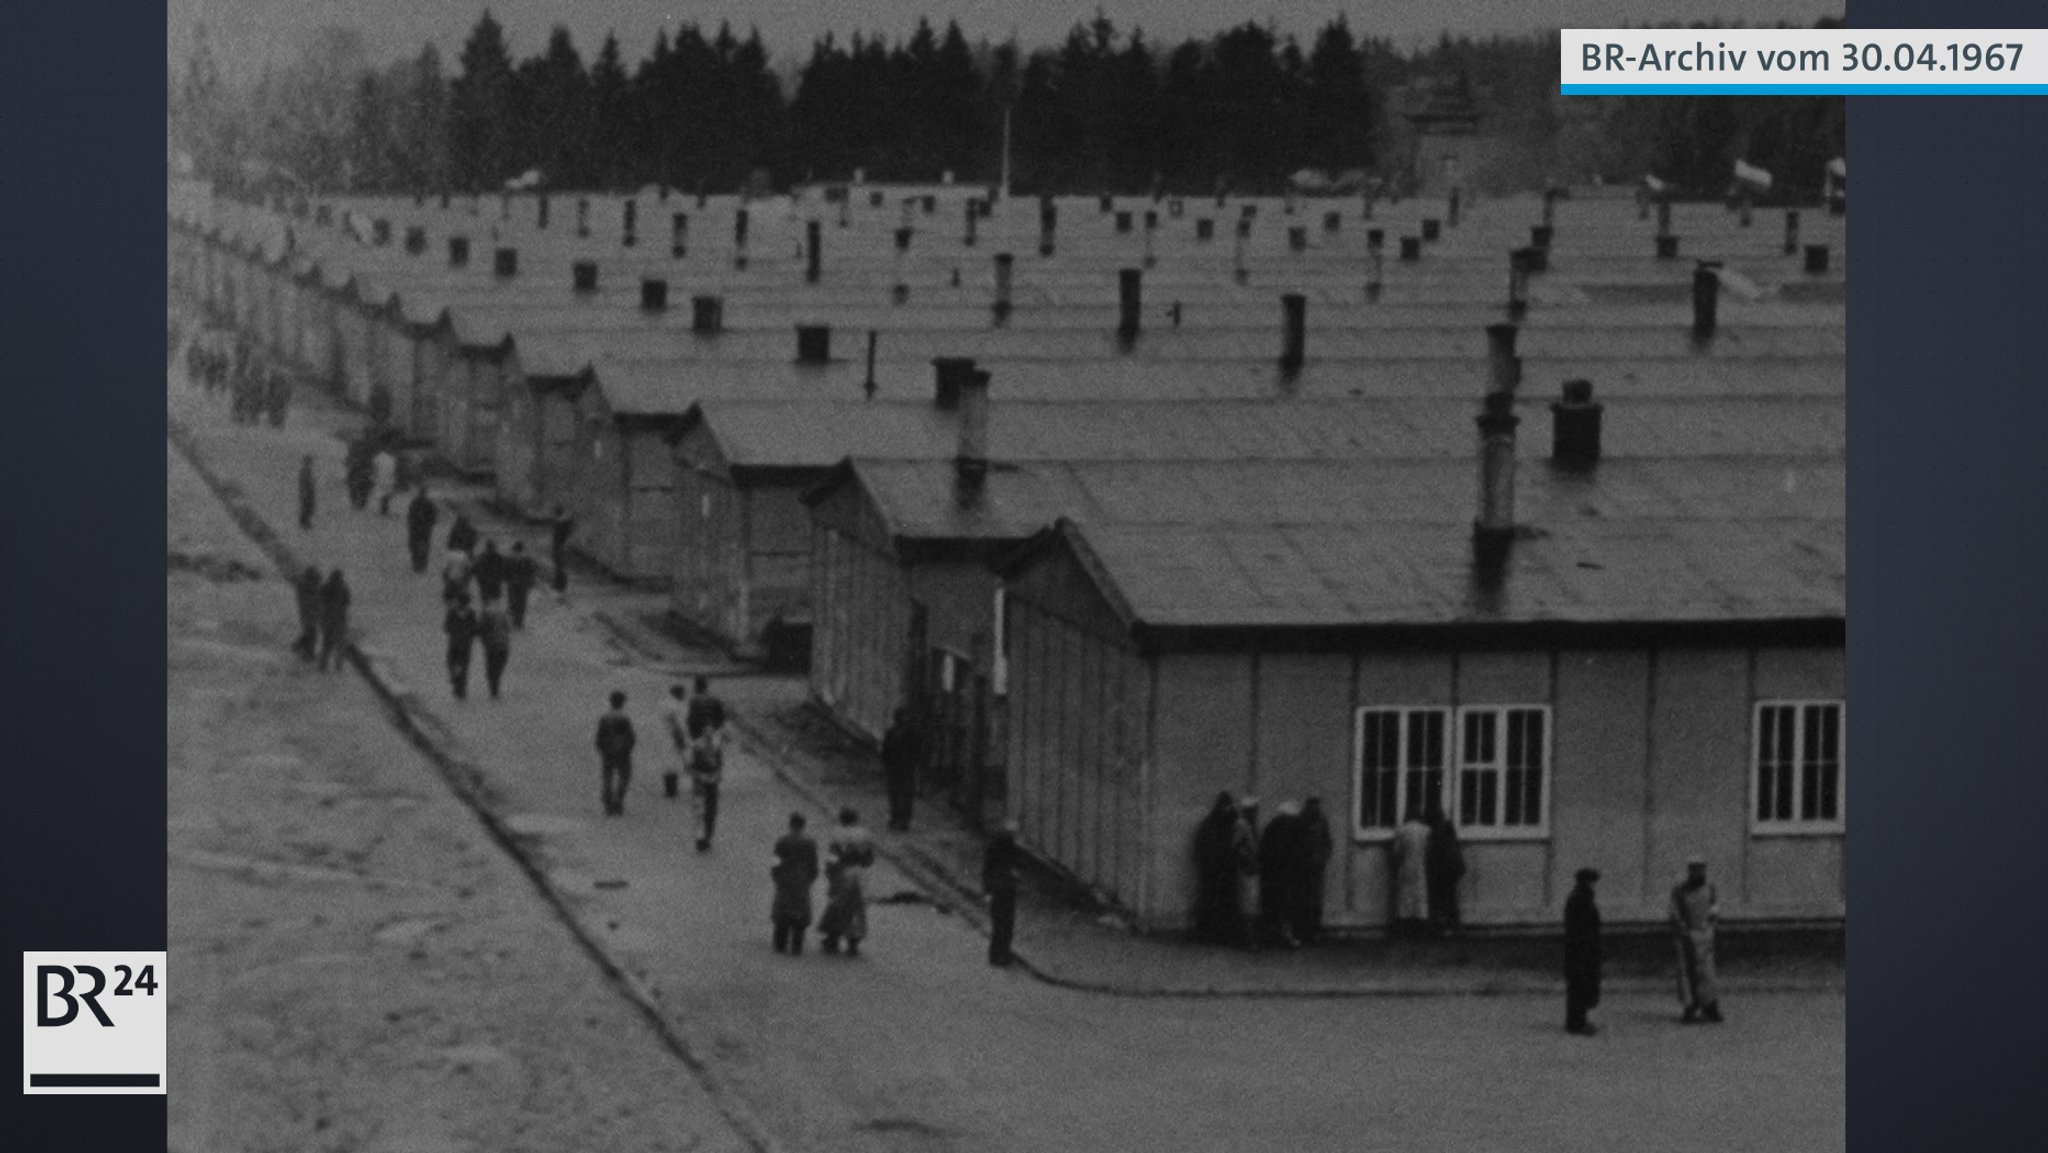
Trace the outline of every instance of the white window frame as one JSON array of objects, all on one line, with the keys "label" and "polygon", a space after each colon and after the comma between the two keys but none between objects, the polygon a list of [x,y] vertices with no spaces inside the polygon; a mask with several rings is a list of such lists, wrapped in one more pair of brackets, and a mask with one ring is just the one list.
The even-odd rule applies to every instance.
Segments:
[{"label": "white window frame", "polygon": [[[1352,793],[1349,819],[1354,842],[1385,842],[1393,837],[1394,827],[1364,827],[1358,823],[1366,781],[1364,775],[1366,717],[1370,714],[1392,714],[1399,718],[1394,813],[1405,813],[1408,803],[1408,756],[1409,718],[1418,713],[1434,713],[1444,721],[1442,804],[1464,840],[1497,841],[1541,841],[1550,838],[1550,815],[1556,784],[1554,711],[1549,704],[1508,702],[1466,706],[1395,704],[1362,705],[1354,709],[1353,755],[1351,763]],[[1461,819],[1461,789],[1466,768],[1464,737],[1467,716],[1484,713],[1502,716],[1514,711],[1534,712],[1542,717],[1542,780],[1537,821],[1519,825],[1465,825]],[[1494,765],[1501,776],[1502,801],[1495,813],[1505,813],[1505,730],[1496,732]]]},{"label": "white window frame", "polygon": [[[1354,841],[1379,842],[1391,840],[1407,805],[1409,717],[1419,713],[1432,713],[1441,716],[1444,727],[1443,744],[1444,758],[1440,767],[1444,777],[1444,802],[1447,807],[1454,804],[1453,792],[1456,757],[1456,709],[1446,705],[1378,704],[1357,707],[1354,712],[1354,732],[1352,770],[1352,795],[1349,819]],[[1369,713],[1384,713],[1397,715],[1398,744],[1394,770],[1396,780],[1394,805],[1395,823],[1384,827],[1365,827],[1358,823],[1364,787],[1365,732],[1366,718]]]},{"label": "white window frame", "polygon": [[[1462,706],[1456,710],[1455,755],[1452,779],[1446,788],[1448,811],[1462,839],[1497,841],[1542,840],[1550,836],[1550,812],[1556,777],[1554,761],[1555,731],[1552,707],[1543,703],[1500,703]],[[1542,727],[1539,801],[1536,821],[1512,825],[1500,823],[1506,812],[1507,785],[1511,769],[1506,763],[1507,737],[1504,718],[1512,712],[1532,712],[1541,718]],[[1468,718],[1482,713],[1495,715],[1494,758],[1473,771],[1498,773],[1496,823],[1484,825],[1464,823],[1463,814],[1465,775],[1468,770],[1465,736]]]},{"label": "white window frame", "polygon": [[[1752,837],[1788,836],[1839,835],[1845,832],[1847,803],[1846,703],[1840,698],[1760,699],[1753,705],[1747,764],[1748,777],[1748,823]],[[1814,708],[1833,708],[1836,715],[1835,768],[1835,817],[1828,819],[1806,819],[1796,815],[1788,819],[1766,819],[1758,813],[1763,790],[1761,742],[1765,709],[1788,708],[1794,710],[1791,803],[1796,811],[1802,795],[1805,764],[1805,711]]]}]

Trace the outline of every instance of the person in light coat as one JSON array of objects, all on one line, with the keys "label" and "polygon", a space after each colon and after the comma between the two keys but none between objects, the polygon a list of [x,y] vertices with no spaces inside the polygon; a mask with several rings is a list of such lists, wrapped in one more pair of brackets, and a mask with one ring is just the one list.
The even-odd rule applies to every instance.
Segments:
[{"label": "person in light coat", "polygon": [[1424,932],[1429,916],[1427,869],[1430,828],[1419,812],[1411,810],[1395,831],[1389,846],[1393,894],[1393,915],[1396,932],[1406,936],[1419,936]]}]

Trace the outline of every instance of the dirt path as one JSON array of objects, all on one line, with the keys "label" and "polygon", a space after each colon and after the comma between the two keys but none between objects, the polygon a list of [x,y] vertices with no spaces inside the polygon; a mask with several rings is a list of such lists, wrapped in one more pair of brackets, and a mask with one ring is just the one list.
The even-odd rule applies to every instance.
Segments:
[{"label": "dirt path", "polygon": [[296,625],[289,593],[180,458],[168,459],[169,865],[171,988],[171,1150],[360,1150],[369,1153],[598,1149],[743,1150],[704,1091],[598,974],[520,874],[387,723],[376,699],[353,673],[315,674],[286,651]]}]

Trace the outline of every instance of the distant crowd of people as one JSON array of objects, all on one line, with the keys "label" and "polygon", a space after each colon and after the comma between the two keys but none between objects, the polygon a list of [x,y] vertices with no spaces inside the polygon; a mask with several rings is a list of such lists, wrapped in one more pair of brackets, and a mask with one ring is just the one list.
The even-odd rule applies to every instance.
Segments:
[{"label": "distant crowd of people", "polygon": [[[293,394],[292,377],[285,367],[263,356],[245,334],[229,343],[219,339],[219,329],[201,329],[186,348],[186,371],[188,380],[208,395],[229,394],[231,418],[238,424],[256,425],[266,420],[274,427],[284,426]],[[171,335],[174,341],[183,337],[183,331],[174,324]]]}]

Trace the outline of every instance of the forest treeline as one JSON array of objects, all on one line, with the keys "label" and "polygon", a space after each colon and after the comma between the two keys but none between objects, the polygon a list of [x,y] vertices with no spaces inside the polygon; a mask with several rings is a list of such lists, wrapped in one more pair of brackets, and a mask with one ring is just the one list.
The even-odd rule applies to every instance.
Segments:
[{"label": "forest treeline", "polygon": [[202,32],[170,95],[170,143],[222,185],[273,184],[359,192],[484,191],[537,171],[540,187],[622,189],[655,184],[714,192],[865,174],[871,181],[998,180],[1007,118],[1015,192],[1274,191],[1303,169],[1401,179],[1409,131],[1404,113],[1437,92],[1475,105],[1484,130],[1508,143],[1475,182],[1515,188],[1550,180],[1634,181],[1649,171],[1694,194],[1721,192],[1737,157],[1775,173],[1777,195],[1812,197],[1826,160],[1843,152],[1841,97],[1559,97],[1557,36],[1449,37],[1406,53],[1335,18],[1304,44],[1253,22],[1178,44],[1156,43],[1101,16],[1075,27],[1061,44],[1027,51],[1014,43],[968,42],[957,25],[922,22],[906,37],[824,38],[780,70],[756,34],[684,26],[630,63],[613,35],[588,59],[560,26],[532,56],[517,57],[503,27],[486,9],[450,67],[433,46],[385,68],[371,65],[356,33],[333,28],[316,35],[298,59],[237,87],[223,83]]}]

